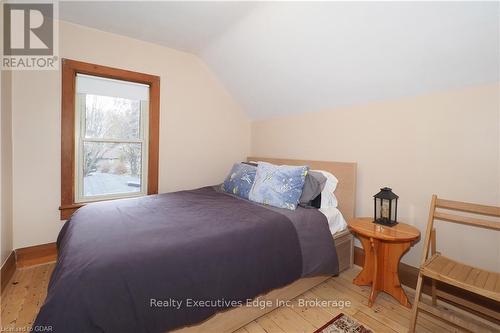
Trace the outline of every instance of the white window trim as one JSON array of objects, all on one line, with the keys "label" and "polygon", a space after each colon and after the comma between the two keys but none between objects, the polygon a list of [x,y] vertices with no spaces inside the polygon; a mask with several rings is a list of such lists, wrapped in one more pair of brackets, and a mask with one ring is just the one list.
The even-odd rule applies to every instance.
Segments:
[{"label": "white window trim", "polygon": [[[74,187],[75,191],[74,195],[75,199],[75,203],[86,203],[98,201],[138,197],[147,195],[148,187],[148,165],[149,157],[148,155],[149,149],[148,145],[149,141],[149,101],[141,101],[140,106],[140,128],[139,139],[135,140],[125,139],[115,139],[105,138],[93,139],[85,138],[85,115],[86,107],[85,94],[77,94],[75,97],[75,155],[75,182]],[[141,188],[140,192],[112,194],[93,196],[83,196],[83,147],[85,142],[98,142],[121,143],[138,143],[142,145],[142,150],[141,157],[142,161],[141,166]]]}]

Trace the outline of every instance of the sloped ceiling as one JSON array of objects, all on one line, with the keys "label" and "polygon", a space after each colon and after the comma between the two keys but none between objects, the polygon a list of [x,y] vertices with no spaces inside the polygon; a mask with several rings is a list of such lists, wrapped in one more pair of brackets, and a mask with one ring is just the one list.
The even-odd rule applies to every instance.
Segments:
[{"label": "sloped ceiling", "polygon": [[430,92],[499,81],[500,45],[499,2],[60,2],[60,17],[64,20],[194,53],[205,60],[248,115],[254,119],[271,117],[286,114],[316,111],[422,94]]}]

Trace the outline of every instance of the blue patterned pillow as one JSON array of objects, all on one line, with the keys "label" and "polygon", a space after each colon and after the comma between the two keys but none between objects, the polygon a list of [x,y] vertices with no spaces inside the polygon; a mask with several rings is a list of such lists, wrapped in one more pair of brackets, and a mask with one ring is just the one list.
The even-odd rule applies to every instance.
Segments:
[{"label": "blue patterned pillow", "polygon": [[256,202],[281,208],[295,210],[301,196],[305,180],[308,170],[308,166],[289,166],[285,165],[279,166],[264,162],[259,162],[254,184],[250,192],[249,199]]},{"label": "blue patterned pillow", "polygon": [[222,188],[225,192],[237,195],[246,199],[250,198],[249,197],[249,193],[251,189],[254,182],[257,168],[256,166],[246,164],[242,163],[235,163],[232,168],[229,174],[226,178],[222,186]]}]

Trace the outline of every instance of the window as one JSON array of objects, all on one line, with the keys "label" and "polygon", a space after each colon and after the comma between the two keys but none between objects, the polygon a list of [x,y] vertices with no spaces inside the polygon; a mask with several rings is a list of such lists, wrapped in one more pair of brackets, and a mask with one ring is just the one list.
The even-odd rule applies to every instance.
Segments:
[{"label": "window", "polygon": [[143,195],[147,193],[147,160],[148,114],[149,86],[132,82],[112,80],[99,77],[77,74],[76,79],[76,148],[76,164],[75,203],[137,195]]},{"label": "window", "polygon": [[62,97],[62,137],[61,184],[62,188],[61,203],[61,219],[66,219],[78,208],[88,202],[145,195],[157,193],[158,159],[159,77],[63,59]]}]

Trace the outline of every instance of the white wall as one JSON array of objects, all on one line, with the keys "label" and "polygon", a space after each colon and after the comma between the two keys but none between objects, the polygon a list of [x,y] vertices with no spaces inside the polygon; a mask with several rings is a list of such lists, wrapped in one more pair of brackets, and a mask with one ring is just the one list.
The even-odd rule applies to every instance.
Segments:
[{"label": "white wall", "polygon": [[[142,72],[161,76],[160,155],[160,168],[159,191],[164,192],[197,187],[221,182],[234,161],[240,160],[248,156],[250,145],[250,122],[203,62],[197,56],[156,45],[60,21],[60,56],[66,58]],[[59,221],[60,189],[60,71],[18,71],[13,73],[12,83],[13,101],[13,171],[14,247],[17,248],[55,241],[63,222]]]},{"label": "white wall", "polygon": [[[446,198],[488,204],[500,205],[500,159],[499,125],[500,121],[499,84],[493,84],[386,102],[282,117],[254,122],[252,126],[252,156],[275,157],[358,162],[357,216],[371,216],[373,211],[372,195],[378,192],[380,187],[388,185],[400,196],[398,215],[400,219],[425,231],[430,200],[433,193]],[[437,224],[438,248],[456,259],[496,271],[500,271],[500,244],[498,234],[491,231],[457,225]],[[404,257],[403,261],[416,266],[421,254],[422,240]]]},{"label": "white wall", "polygon": [[1,235],[0,240],[0,247],[1,251],[0,258],[0,263],[2,265],[13,249],[12,200],[12,121],[11,98],[11,71],[0,71],[1,79],[1,112],[0,141],[1,145],[0,149],[1,153],[0,174],[0,204],[1,226],[0,231]]}]

